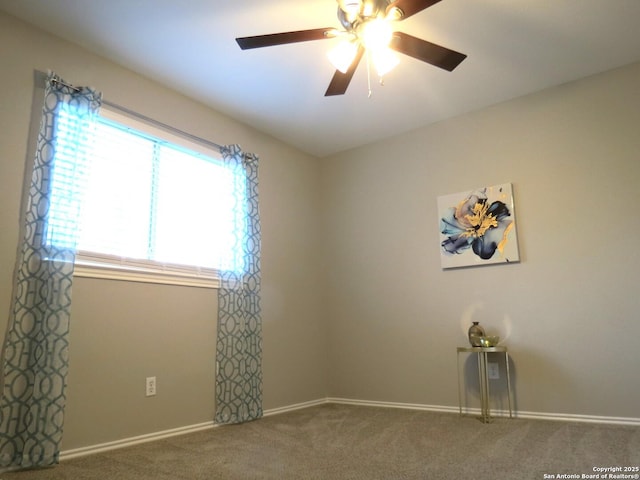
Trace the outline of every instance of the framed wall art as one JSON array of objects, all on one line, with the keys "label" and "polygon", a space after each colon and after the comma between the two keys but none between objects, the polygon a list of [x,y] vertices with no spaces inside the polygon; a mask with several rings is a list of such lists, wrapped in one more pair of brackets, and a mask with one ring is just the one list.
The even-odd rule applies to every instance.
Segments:
[{"label": "framed wall art", "polygon": [[516,262],[520,261],[519,256],[512,186],[510,183],[480,188],[476,190],[441,196],[437,198],[440,227],[440,252],[442,269]]}]

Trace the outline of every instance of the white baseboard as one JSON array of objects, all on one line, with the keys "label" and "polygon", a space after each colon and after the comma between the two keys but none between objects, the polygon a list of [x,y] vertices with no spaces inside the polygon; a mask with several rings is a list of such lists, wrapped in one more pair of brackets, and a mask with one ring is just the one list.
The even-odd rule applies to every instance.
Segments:
[{"label": "white baseboard", "polygon": [[124,439],[65,451],[61,451],[60,458],[61,461],[88,455],[131,446],[185,434],[192,433],[216,427],[215,423],[212,421],[199,424],[162,431],[153,433]]},{"label": "white baseboard", "polygon": [[[593,416],[589,415],[563,414],[532,412],[522,411],[513,411],[513,418],[574,422],[578,422],[621,425],[636,426],[640,426],[640,418],[622,417]],[[460,413],[459,407],[444,406],[390,402],[371,401],[330,397],[326,399],[326,403],[348,404],[353,405],[408,409],[448,413]],[[492,416],[501,417],[509,417],[509,410],[491,410]],[[464,415],[480,415],[480,409],[463,409]]]},{"label": "white baseboard", "polygon": [[[136,445],[213,428],[217,426],[213,421],[129,438],[101,444],[69,450],[61,452],[60,459],[62,461],[83,456]],[[332,397],[328,397],[306,402],[265,410],[264,417],[281,414],[324,404],[339,404],[417,410],[459,414],[459,407],[391,402],[373,401]],[[612,417],[583,415],[544,413],[520,411],[513,413],[514,418],[606,424],[640,426],[640,418]],[[492,415],[498,417],[508,417],[510,412],[502,410],[492,410]],[[468,415],[480,415],[480,409],[464,409],[463,414]]]},{"label": "white baseboard", "polygon": [[374,401],[351,399],[332,397],[327,398],[327,403],[375,407],[404,409],[428,411],[447,413],[459,413],[459,409],[456,407],[436,406],[432,405],[416,404],[390,402]]},{"label": "white baseboard", "polygon": [[[640,426],[640,418],[626,417],[593,416],[589,415],[560,414],[552,413],[543,413],[535,412],[519,411],[517,414],[517,418],[522,418],[544,420],[554,421],[577,422],[602,424],[619,425],[633,426],[637,427]],[[515,411],[513,416],[516,416]]]},{"label": "white baseboard", "polygon": [[265,416],[269,416],[276,415],[297,410],[311,407],[324,404],[329,403],[329,399],[325,398],[310,401],[277,408],[265,410],[263,414]]},{"label": "white baseboard", "polygon": [[[199,424],[172,429],[110,442],[68,450],[61,452],[60,457],[61,461],[116,449],[133,446],[139,444],[200,431],[213,428],[217,426],[213,421]],[[263,416],[268,416],[280,414],[327,403],[327,399],[320,399],[318,400],[310,401],[272,409],[264,410]]]}]

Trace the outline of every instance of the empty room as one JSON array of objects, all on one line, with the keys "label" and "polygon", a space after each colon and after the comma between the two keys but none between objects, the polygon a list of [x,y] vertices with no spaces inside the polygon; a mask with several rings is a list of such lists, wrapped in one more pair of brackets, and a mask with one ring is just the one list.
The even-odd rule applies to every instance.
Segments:
[{"label": "empty room", "polygon": [[640,231],[640,51],[640,3],[634,0],[503,1],[424,0],[190,1],[0,0],[0,323],[3,343],[0,376],[0,480],[77,479],[446,479],[640,478],[640,253],[634,245]]}]

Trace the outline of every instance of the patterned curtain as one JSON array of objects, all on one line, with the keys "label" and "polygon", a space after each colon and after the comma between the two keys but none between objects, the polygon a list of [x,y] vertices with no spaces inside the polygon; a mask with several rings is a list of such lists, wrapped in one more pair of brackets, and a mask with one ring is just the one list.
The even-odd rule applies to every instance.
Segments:
[{"label": "patterned curtain", "polygon": [[76,189],[71,196],[56,199],[56,205],[61,206],[55,221],[49,216],[52,200],[57,194],[55,183],[62,177],[77,186],[82,186],[84,149],[57,151],[57,137],[71,134],[79,146],[91,137],[91,120],[100,107],[100,95],[90,89],[70,87],[53,74],[49,74],[45,86],[45,98],[28,198],[23,216],[22,240],[17,259],[12,306],[2,354],[0,374],[0,467],[23,468],[49,466],[58,462],[64,415],[66,378],[68,367],[68,339],[75,246],[76,221],[79,215],[81,188]]},{"label": "patterned curtain", "polygon": [[260,256],[261,238],[258,202],[258,159],[255,155],[243,153],[238,145],[221,148],[225,167],[231,170],[234,179],[235,217],[235,244],[233,265],[221,272],[221,286],[218,292],[218,314],[216,368],[216,410],[215,421],[220,424],[239,423],[260,418],[262,414],[262,327],[260,305]]}]

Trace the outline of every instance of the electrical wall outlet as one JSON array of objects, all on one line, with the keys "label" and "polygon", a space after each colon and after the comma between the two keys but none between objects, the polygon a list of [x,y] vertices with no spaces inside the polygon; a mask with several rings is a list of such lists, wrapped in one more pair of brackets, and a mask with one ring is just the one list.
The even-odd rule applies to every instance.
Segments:
[{"label": "electrical wall outlet", "polygon": [[152,377],[147,377],[146,380],[146,396],[152,396],[156,395],[156,390],[157,386],[156,381],[156,377],[154,376]]},{"label": "electrical wall outlet", "polygon": [[488,362],[487,367],[488,365],[488,378],[492,380],[495,380],[500,378],[499,365],[498,363]]}]

